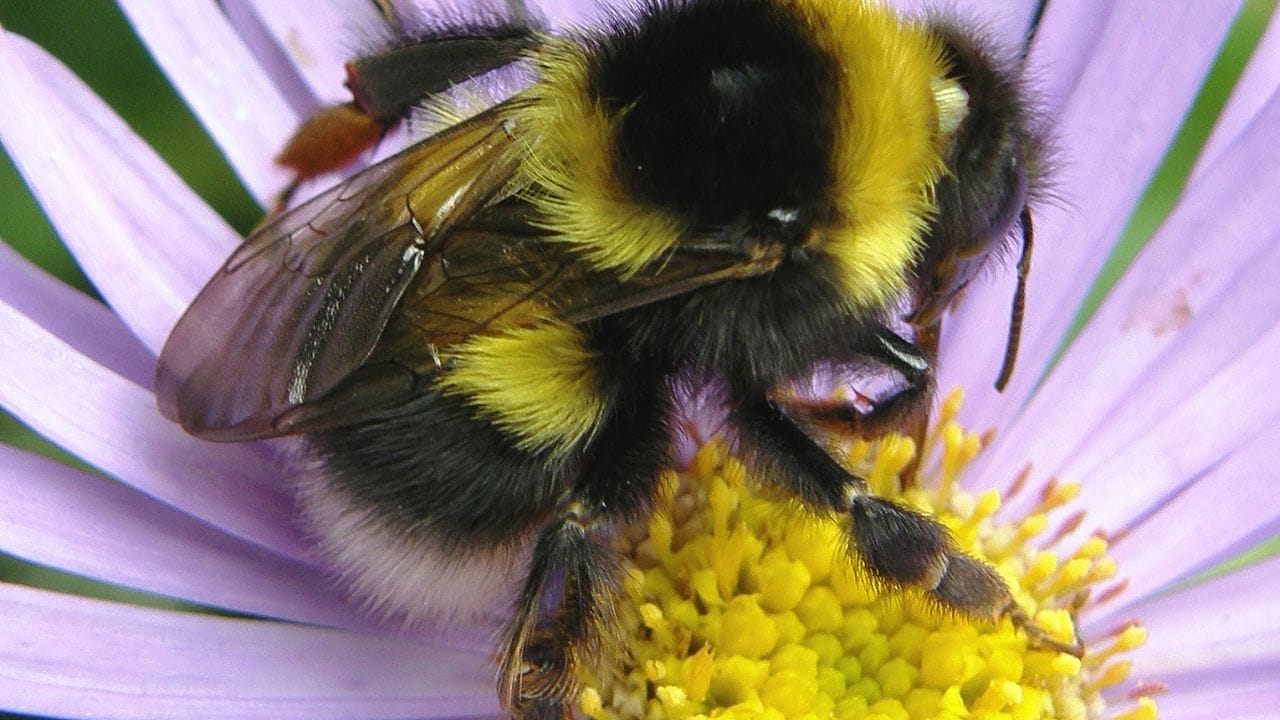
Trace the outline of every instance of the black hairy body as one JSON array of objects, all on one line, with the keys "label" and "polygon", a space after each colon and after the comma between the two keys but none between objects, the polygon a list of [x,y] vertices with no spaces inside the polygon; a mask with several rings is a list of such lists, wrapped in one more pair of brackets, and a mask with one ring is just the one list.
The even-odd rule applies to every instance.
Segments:
[{"label": "black hairy body", "polygon": [[[622,570],[608,543],[613,532],[650,514],[689,387],[712,385],[730,439],[760,482],[816,511],[846,513],[853,553],[871,575],[889,586],[915,587],[950,610],[982,619],[1008,615],[1044,643],[993,570],[958,551],[937,521],[878,497],[825,450],[822,431],[871,436],[912,428],[928,411],[940,314],[1021,221],[1025,251],[1030,244],[1029,194],[1038,180],[1037,146],[1015,71],[954,25],[903,22],[879,6],[824,0],[692,0],[651,4],[638,19],[618,19],[604,31],[563,39],[505,26],[426,40],[430,56],[465,47],[464,57],[421,83],[423,94],[507,63],[523,47],[538,80],[514,97],[421,143],[264,226],[213,279],[169,339],[156,378],[162,410],[199,436],[228,441],[300,433],[306,449],[298,482],[306,511],[334,564],[374,601],[411,616],[472,610],[492,597],[514,602],[499,671],[499,695],[513,715],[564,717],[575,689],[574,667],[599,657],[610,633]],[[789,389],[825,368],[873,369],[899,378],[895,391],[859,408],[844,400],[797,397]],[[375,116],[377,79],[353,72],[353,94]],[[231,351],[241,356],[234,367],[213,360]],[[397,75],[394,105],[403,105],[404,85]],[[383,63],[359,62],[375,75]],[[912,325],[917,342],[898,333]]]}]

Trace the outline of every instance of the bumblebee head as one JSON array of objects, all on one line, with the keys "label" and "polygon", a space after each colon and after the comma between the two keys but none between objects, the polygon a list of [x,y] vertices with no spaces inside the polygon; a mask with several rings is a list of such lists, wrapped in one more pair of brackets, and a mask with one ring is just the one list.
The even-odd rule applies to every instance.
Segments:
[{"label": "bumblebee head", "polygon": [[1030,218],[1026,208],[1040,175],[1042,141],[1036,136],[1019,81],[1021,77],[1012,64],[989,53],[992,43],[975,41],[973,31],[963,31],[949,24],[937,23],[930,30],[942,39],[949,75],[961,88],[967,106],[944,154],[947,171],[934,188],[937,211],[931,218],[924,251],[915,269],[915,284],[919,302],[911,322],[922,326],[936,322],[955,298],[990,261],[1008,246],[1015,226],[1022,222],[1024,246],[1030,243]]}]

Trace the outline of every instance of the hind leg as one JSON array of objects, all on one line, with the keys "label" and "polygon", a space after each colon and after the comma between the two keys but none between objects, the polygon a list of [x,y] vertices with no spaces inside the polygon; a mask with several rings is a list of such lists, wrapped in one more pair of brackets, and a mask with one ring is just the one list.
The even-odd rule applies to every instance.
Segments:
[{"label": "hind leg", "polygon": [[608,542],[616,528],[647,516],[652,509],[661,472],[668,462],[670,405],[665,387],[656,382],[639,382],[615,403],[616,409],[590,447],[575,484],[559,499],[551,519],[538,534],[527,574],[510,623],[499,676],[499,692],[504,705],[518,718],[569,718],[578,687],[574,668],[597,659],[609,650],[617,625],[615,608],[622,592],[623,564]]}]

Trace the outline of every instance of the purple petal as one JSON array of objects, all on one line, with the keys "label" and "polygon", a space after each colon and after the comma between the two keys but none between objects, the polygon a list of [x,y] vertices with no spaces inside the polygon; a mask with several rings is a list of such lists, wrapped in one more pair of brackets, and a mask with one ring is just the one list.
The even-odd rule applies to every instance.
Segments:
[{"label": "purple petal", "polygon": [[66,343],[84,350],[89,359],[139,385],[149,386],[153,372],[154,358],[107,307],[47,274],[0,241],[0,302],[6,303]]},{"label": "purple petal", "polygon": [[[1107,430],[1130,440],[1113,455],[1093,465],[1068,464],[1062,471],[1064,477],[1080,479],[1083,495],[1089,498],[1087,523],[1078,531],[1082,534],[1098,527],[1120,532],[1157,509],[1228,458],[1265,429],[1280,427],[1280,410],[1272,396],[1261,398],[1278,383],[1276,358],[1280,358],[1280,320],[1273,318],[1273,326],[1206,383],[1182,384],[1178,374],[1172,370],[1151,376],[1159,389],[1151,389],[1145,384],[1133,397],[1136,403],[1150,395],[1155,405],[1169,404],[1173,409],[1141,428],[1112,422]],[[1175,369],[1194,369],[1190,363],[1170,364]],[[1186,398],[1175,403],[1170,396],[1180,390]]]},{"label": "purple petal", "polygon": [[1275,558],[1186,589],[1172,592],[1153,601],[1131,609],[1127,615],[1139,620],[1149,631],[1147,643],[1133,653],[1135,679],[1169,682],[1179,678],[1193,679],[1198,675],[1218,669],[1261,667],[1280,667],[1280,616],[1271,600],[1280,595],[1280,558]]},{"label": "purple petal", "polygon": [[366,0],[321,0],[305,3],[281,3],[276,0],[232,0],[222,4],[228,19],[270,77],[287,95],[291,104],[300,114],[314,111],[319,105],[350,101],[352,95],[344,86],[346,61],[357,54],[381,46],[377,44],[384,24],[373,3]]},{"label": "purple petal", "polygon": [[1273,103],[1276,90],[1280,85],[1280,15],[1273,15],[1248,64],[1232,91],[1232,95],[1217,120],[1212,134],[1206,143],[1191,174],[1192,180],[1198,178],[1256,117],[1269,102]]},{"label": "purple petal", "polygon": [[[1196,478],[1195,482],[1132,527],[1111,547],[1110,554],[1117,562],[1128,582],[1126,590],[1106,607],[1108,614],[1123,612],[1128,605],[1139,602],[1160,590],[1219,564],[1275,534],[1280,525],[1280,505],[1276,504],[1275,468],[1280,465],[1280,426],[1275,426],[1260,434],[1225,461]],[[1155,548],[1177,548],[1177,552],[1159,552]]]},{"label": "purple petal", "polygon": [[[1012,292],[1008,281],[975,283],[945,330],[940,387],[962,386],[970,392],[961,416],[969,423],[1003,427],[1031,391],[1165,150],[1222,39],[1235,10],[1232,3],[1184,3],[1134,2],[1114,4],[1093,55],[1054,122],[1062,150],[1061,168],[1054,178],[1054,193],[1064,198],[1064,205],[1040,207],[1036,220],[1035,268],[1053,268],[1054,272],[1032,272],[1018,371],[1002,396],[990,388],[1000,363]],[[1065,29],[1054,23],[1041,26],[1042,41],[1051,46]]]},{"label": "purple petal", "polygon": [[[1273,361],[1280,356],[1280,294],[1262,289],[1275,275],[1264,271],[1280,272],[1280,245],[1272,246],[1246,268],[1218,301],[1206,308],[1206,315],[1187,331],[1186,337],[1161,356],[1162,361],[1131,387],[1130,402],[1121,404],[1058,471],[1065,476],[1080,478],[1084,483],[1105,482],[1096,475],[1113,477],[1126,472],[1124,467],[1142,459],[1139,447],[1159,430],[1180,422],[1170,439],[1179,447],[1170,447],[1175,456],[1212,455],[1240,444],[1240,440],[1265,427],[1277,411],[1272,392],[1280,380],[1280,367]],[[1184,475],[1167,478],[1172,481],[1192,477]]]},{"label": "purple petal", "polygon": [[11,585],[0,586],[0,696],[0,706],[7,710],[62,717],[201,718],[269,719],[470,717],[497,714],[492,668],[485,654],[434,647],[406,639],[373,636],[310,627],[152,610],[73,597]]},{"label": "purple petal", "polygon": [[214,2],[156,2],[152,0],[120,0],[120,5],[153,57],[199,118],[250,191],[265,206],[289,179],[287,173],[264,160],[275,156],[298,125],[299,115],[290,107]]},{"label": "purple petal", "polygon": [[80,458],[144,492],[239,536],[295,558],[305,556],[308,543],[288,523],[294,512],[291,500],[277,479],[279,469],[256,444],[219,445],[196,440],[159,415],[151,392],[101,367],[6,304],[0,303],[0,404],[33,429]]},{"label": "purple petal", "polygon": [[27,560],[123,586],[246,613],[341,627],[368,627],[321,570],[289,561],[229,536],[119,484],[15,449],[0,445],[0,533],[0,549]]},{"label": "purple petal", "polygon": [[1032,88],[1038,100],[1043,103],[1042,111],[1049,117],[1055,117],[1061,113],[1065,104],[1071,99],[1082,76],[1088,69],[1095,56],[1108,28],[1111,24],[1115,6],[1110,3],[1050,3],[1046,6],[1036,41],[1028,54],[1027,64],[1031,71]]},{"label": "purple petal", "polygon": [[0,126],[0,136],[59,234],[115,311],[154,353],[158,349],[180,313],[238,240],[234,232],[177,178],[161,159],[67,70],[38,47],[15,35],[0,35]]},{"label": "purple petal", "polygon": [[[1178,206],[1136,260],[1012,426],[1004,431],[976,468],[978,474],[1003,480],[1031,458],[1040,474],[1084,471],[1125,448],[1137,433],[1168,413],[1239,355],[1280,317],[1280,294],[1259,290],[1272,286],[1275,272],[1280,272],[1280,249],[1275,242],[1280,221],[1280,208],[1273,196],[1280,183],[1280,154],[1275,149],[1273,128],[1280,122],[1280,101],[1278,97],[1183,197]],[[1235,413],[1211,420],[1244,427]],[[1014,503],[1008,508],[1015,512],[1026,505]]]},{"label": "purple petal", "polygon": [[[548,28],[554,31],[581,28],[599,27],[602,20],[606,17],[605,10],[610,8],[607,4],[586,2],[582,0],[537,0],[534,5],[538,17],[545,20]],[[614,6],[615,10],[621,8]]]},{"label": "purple petal", "polygon": [[1176,677],[1167,691],[1156,696],[1155,700],[1162,720],[1202,720],[1206,719],[1255,720],[1274,720],[1280,703],[1280,684],[1276,681],[1277,667],[1272,664],[1242,668],[1202,668],[1193,674]]}]

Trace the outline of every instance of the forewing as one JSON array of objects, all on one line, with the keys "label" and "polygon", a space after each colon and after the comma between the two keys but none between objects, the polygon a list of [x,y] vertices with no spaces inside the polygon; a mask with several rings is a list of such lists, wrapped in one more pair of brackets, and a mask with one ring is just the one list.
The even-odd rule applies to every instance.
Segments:
[{"label": "forewing", "polygon": [[436,371],[447,370],[451,347],[477,335],[489,335],[550,321],[583,323],[729,279],[763,274],[776,267],[782,249],[701,246],[697,251],[678,251],[650,270],[627,278],[593,268],[529,219],[529,207],[521,200],[511,198],[462,223],[441,240],[437,251],[427,254],[369,359],[324,397],[294,406],[274,421],[275,432],[313,432],[382,415],[423,390]]},{"label": "forewing", "polygon": [[[277,421],[288,411],[331,394],[340,385],[348,385],[369,355],[425,258],[439,251],[440,239],[505,188],[515,168],[512,140],[496,108],[386,160],[287,213],[254,233],[209,282],[174,328],[162,352],[155,378],[160,410],[194,434],[211,439],[236,440],[277,435],[290,430]],[[375,381],[365,399],[378,395]]]},{"label": "forewing", "polygon": [[476,334],[488,334],[515,327],[525,327],[551,319],[577,325],[684,293],[716,282],[764,274],[778,265],[781,247],[744,247],[740,239],[683,246],[655,265],[629,277],[597,269],[573,254],[570,247],[553,239],[522,215],[528,209],[517,201],[491,210],[474,225],[461,227],[446,240],[440,252],[427,257],[387,335],[392,340],[376,355],[411,367],[426,367],[441,351]]}]

